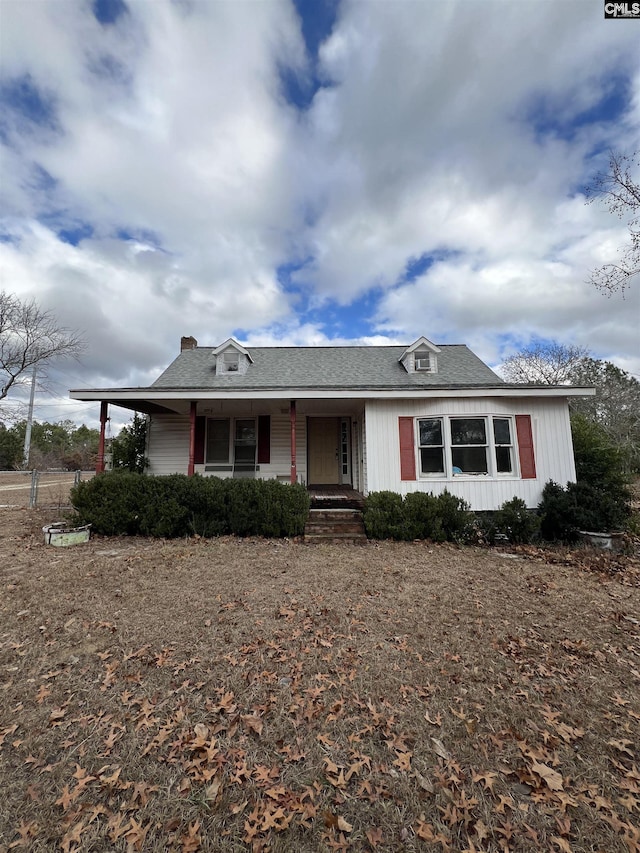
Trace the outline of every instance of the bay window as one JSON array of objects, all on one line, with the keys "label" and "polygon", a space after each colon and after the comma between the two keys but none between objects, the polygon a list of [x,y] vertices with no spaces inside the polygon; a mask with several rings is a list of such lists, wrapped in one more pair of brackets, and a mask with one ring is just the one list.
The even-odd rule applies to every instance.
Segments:
[{"label": "bay window", "polygon": [[514,460],[513,426],[511,417],[472,416],[443,416],[418,419],[418,442],[420,474],[424,477],[491,476],[515,475]]}]

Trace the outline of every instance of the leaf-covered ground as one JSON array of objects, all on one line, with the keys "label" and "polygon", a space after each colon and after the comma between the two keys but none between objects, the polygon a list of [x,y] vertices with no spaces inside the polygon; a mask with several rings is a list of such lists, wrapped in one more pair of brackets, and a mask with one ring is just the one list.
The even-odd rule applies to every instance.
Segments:
[{"label": "leaf-covered ground", "polygon": [[640,851],[640,563],[634,558],[526,549],[516,552],[402,543],[352,547],[234,539],[161,542],[139,539],[94,539],[86,545],[57,549],[43,545],[38,514],[0,509],[0,848],[35,851],[502,851]]}]

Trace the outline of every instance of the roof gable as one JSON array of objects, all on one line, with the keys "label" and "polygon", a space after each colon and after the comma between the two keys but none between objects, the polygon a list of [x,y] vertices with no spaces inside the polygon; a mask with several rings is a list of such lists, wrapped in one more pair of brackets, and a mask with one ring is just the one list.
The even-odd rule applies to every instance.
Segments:
[{"label": "roof gable", "polygon": [[230,338],[212,350],[212,354],[216,356],[222,354],[230,349],[234,350],[248,358],[250,362],[253,362],[250,352],[232,338]]},{"label": "roof gable", "polygon": [[412,344],[406,349],[400,359],[401,360],[406,356],[421,348],[425,348],[436,354],[440,353],[442,351],[436,345],[425,337],[421,336]]}]

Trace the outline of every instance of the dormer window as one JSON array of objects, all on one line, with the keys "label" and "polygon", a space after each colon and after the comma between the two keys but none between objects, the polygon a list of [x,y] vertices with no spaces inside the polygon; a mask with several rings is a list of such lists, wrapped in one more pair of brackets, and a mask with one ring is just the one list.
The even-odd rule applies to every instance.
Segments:
[{"label": "dormer window", "polygon": [[433,374],[438,373],[437,356],[440,352],[439,348],[425,337],[421,337],[406,349],[399,359],[400,362],[408,373],[429,373]]},{"label": "dormer window", "polygon": [[218,376],[231,375],[244,375],[248,369],[253,360],[248,350],[243,347],[237,342],[231,338],[213,350],[213,354],[216,360],[215,371]]},{"label": "dormer window", "polygon": [[429,352],[425,353],[416,353],[415,358],[414,366],[416,371],[422,371],[431,372],[431,358]]},{"label": "dormer window", "polygon": [[239,353],[234,351],[224,353],[223,359],[224,369],[225,372],[238,372],[239,368]]}]

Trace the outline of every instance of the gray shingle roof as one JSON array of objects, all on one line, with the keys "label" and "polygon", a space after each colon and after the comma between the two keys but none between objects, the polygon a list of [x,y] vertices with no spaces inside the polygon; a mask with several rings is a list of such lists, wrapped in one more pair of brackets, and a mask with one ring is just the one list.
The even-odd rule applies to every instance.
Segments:
[{"label": "gray shingle roof", "polygon": [[503,384],[501,379],[465,345],[442,345],[438,360],[438,372],[434,374],[422,372],[409,374],[398,361],[407,348],[402,346],[307,347],[249,347],[253,361],[245,374],[237,373],[216,375],[213,347],[201,347],[183,351],[151,386],[156,389],[220,389],[225,388],[242,390],[263,389],[387,389],[443,387],[493,386]]}]

